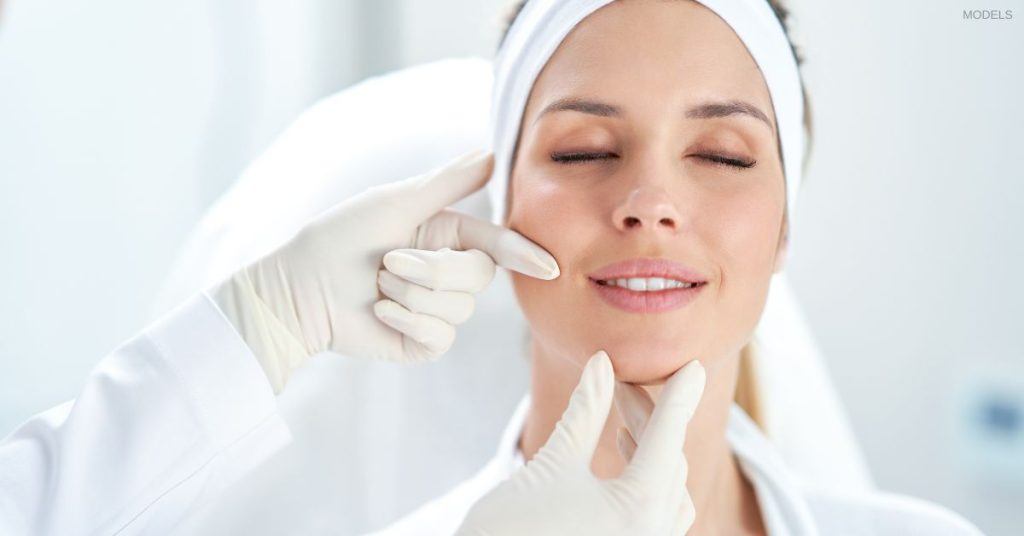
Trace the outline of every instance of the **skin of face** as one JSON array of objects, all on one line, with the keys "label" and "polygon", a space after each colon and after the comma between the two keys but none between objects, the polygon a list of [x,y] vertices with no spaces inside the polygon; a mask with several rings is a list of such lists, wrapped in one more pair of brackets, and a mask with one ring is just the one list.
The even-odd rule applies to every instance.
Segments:
[{"label": "skin of face", "polygon": [[[618,380],[655,385],[694,358],[708,367],[736,355],[751,337],[762,312],[772,274],[781,270],[786,246],[785,184],[769,92],[757,65],[733,30],[711,10],[688,0],[618,0],[588,15],[563,41],[537,78],[523,116],[510,186],[507,225],[547,249],[559,262],[561,276],[550,282],[511,273],[514,289],[531,331],[535,354],[579,368],[600,348],[610,354]],[[679,309],[657,313],[628,312],[609,305],[598,295],[588,274],[608,264],[637,257],[677,261],[703,274],[708,282],[694,301]],[[770,125],[746,113],[721,117],[688,117],[687,110],[705,103],[747,102],[764,113]],[[618,117],[567,110],[540,112],[560,99],[596,101],[618,107]],[[743,169],[715,161],[717,156],[755,164]],[[558,162],[565,154],[592,154],[588,161]]]}]

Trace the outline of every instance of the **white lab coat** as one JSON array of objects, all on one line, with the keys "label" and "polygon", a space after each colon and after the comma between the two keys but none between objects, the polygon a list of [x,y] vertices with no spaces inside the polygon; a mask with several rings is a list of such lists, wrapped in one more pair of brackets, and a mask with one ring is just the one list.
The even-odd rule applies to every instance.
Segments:
[{"label": "white lab coat", "polygon": [[0,535],[168,534],[190,511],[262,462],[266,457],[292,439],[278,412],[272,388],[248,347],[213,302],[200,293],[103,359],[95,368],[77,399],[53,408],[28,420],[0,443]]},{"label": "white lab coat", "polygon": [[[727,439],[743,472],[753,485],[768,536],[977,536],[982,534],[978,528],[951,510],[919,499],[883,492],[828,488],[806,484],[792,472],[777,450],[739,405],[734,403],[731,408]],[[529,395],[523,398],[507,426],[495,455],[479,472],[444,495],[427,503],[395,523],[378,532],[373,536],[428,536],[453,534],[473,504],[489,491],[525,464],[517,445],[530,402]]]}]

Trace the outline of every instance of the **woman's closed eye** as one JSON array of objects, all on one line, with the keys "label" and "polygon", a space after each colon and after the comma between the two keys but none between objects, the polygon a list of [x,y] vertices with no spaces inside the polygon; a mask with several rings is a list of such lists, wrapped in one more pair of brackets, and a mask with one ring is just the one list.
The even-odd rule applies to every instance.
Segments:
[{"label": "woman's closed eye", "polygon": [[751,159],[749,160],[743,158],[727,156],[718,154],[698,154],[697,157],[716,165],[722,165],[742,169],[747,169],[756,165],[756,160]]},{"label": "woman's closed eye", "polygon": [[564,164],[574,164],[582,162],[615,158],[619,158],[615,153],[603,152],[569,152],[567,153],[552,153],[551,156],[552,161]]},{"label": "woman's closed eye", "polygon": [[[608,152],[570,152],[566,153],[551,153],[551,160],[559,164],[572,165],[598,160],[616,159],[620,157],[617,154]],[[747,169],[756,165],[756,160],[752,160],[713,153],[700,153],[693,156],[716,166],[726,166],[741,169]]]}]

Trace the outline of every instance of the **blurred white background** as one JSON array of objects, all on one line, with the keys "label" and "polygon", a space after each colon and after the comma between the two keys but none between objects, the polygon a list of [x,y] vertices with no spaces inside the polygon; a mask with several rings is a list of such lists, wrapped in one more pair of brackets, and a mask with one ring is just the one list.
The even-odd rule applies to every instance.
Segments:
[{"label": "blurred white background", "polygon": [[[817,126],[812,161],[795,225],[795,242],[788,269],[880,487],[929,499],[956,509],[992,536],[1024,534],[1024,323],[1024,176],[1021,147],[1024,143],[1024,2],[986,7],[1014,10],[1014,20],[964,21],[961,11],[979,6],[949,1],[791,2]],[[0,436],[25,418],[75,395],[95,361],[146,324],[161,281],[193,223],[250,161],[306,106],[367,76],[412,64],[452,56],[491,56],[506,0],[305,0],[290,2],[219,0],[151,4],[118,0],[6,0],[0,20]]]}]

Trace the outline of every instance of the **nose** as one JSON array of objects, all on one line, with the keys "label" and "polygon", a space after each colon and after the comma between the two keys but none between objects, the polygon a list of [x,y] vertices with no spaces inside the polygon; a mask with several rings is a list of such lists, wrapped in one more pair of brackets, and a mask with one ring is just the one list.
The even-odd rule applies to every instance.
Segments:
[{"label": "nose", "polygon": [[621,231],[642,230],[672,233],[676,232],[681,222],[677,208],[664,190],[660,188],[649,186],[644,186],[631,191],[622,202],[612,213],[613,224]]}]

